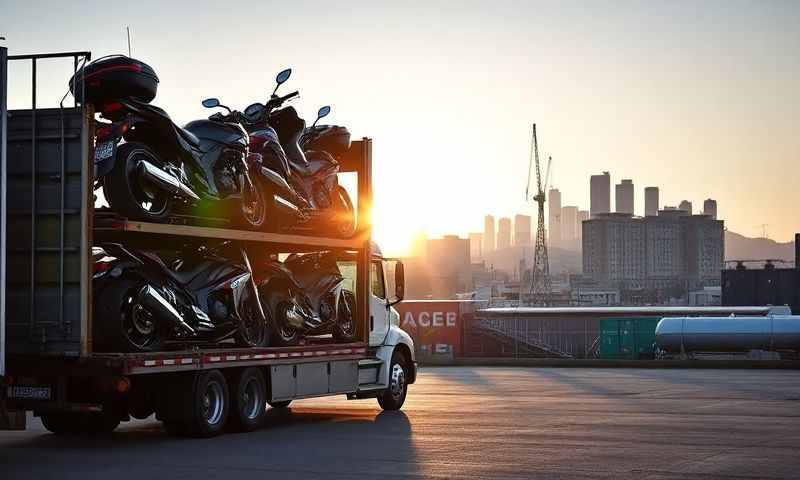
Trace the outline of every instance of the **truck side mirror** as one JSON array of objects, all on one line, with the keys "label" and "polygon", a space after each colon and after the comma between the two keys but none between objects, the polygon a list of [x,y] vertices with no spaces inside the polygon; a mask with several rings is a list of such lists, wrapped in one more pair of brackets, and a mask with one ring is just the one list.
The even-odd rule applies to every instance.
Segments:
[{"label": "truck side mirror", "polygon": [[401,302],[404,298],[404,268],[403,263],[399,260],[393,260],[390,262],[394,263],[394,294],[392,299],[388,303],[389,306],[391,306]]}]

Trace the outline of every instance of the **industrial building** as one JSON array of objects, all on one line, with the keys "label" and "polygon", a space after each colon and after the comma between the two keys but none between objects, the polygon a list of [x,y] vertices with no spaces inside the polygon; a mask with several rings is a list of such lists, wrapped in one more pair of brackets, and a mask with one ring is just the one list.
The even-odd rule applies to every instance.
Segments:
[{"label": "industrial building", "polygon": [[611,212],[610,197],[610,185],[611,185],[609,172],[605,172],[601,175],[592,175],[590,178],[590,217],[593,218],[599,214]]},{"label": "industrial building", "polygon": [[617,288],[639,296],[633,299],[624,297],[622,301],[658,301],[671,297],[683,297],[691,290],[701,289],[707,286],[719,286],[724,254],[724,222],[704,215],[690,215],[680,210],[663,210],[655,217],[635,217],[631,215],[618,213],[600,215],[583,223],[583,275],[603,288]]},{"label": "industrial building", "polygon": [[739,263],[735,268],[722,271],[722,304],[728,306],[751,305],[786,305],[790,307],[794,315],[800,315],[800,234],[795,234],[795,259],[794,268],[776,268],[773,262],[766,262],[764,268],[755,269],[746,267],[744,262]]}]

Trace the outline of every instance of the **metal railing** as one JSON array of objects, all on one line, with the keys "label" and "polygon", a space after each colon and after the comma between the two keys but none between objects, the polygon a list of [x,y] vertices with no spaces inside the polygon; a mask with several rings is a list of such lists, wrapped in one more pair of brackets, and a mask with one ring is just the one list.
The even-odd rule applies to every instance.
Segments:
[{"label": "metal railing", "polygon": [[572,320],[566,321],[554,319],[528,318],[513,317],[515,318],[474,318],[466,322],[464,334],[464,355],[469,356],[496,356],[522,358],[529,357],[552,358],[597,358],[599,341],[599,329],[597,323],[587,320]]}]

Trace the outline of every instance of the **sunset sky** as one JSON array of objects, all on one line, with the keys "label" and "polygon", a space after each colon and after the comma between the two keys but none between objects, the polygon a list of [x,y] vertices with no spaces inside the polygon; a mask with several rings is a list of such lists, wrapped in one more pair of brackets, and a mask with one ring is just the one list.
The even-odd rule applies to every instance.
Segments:
[{"label": "sunset sky", "polygon": [[[126,52],[125,25],[132,27],[133,55],[155,67],[161,81],[155,102],[181,123],[210,114],[199,102],[210,95],[237,109],[268,96],[276,72],[288,65],[295,70],[284,92],[299,89],[302,97],[294,104],[310,123],[321,104],[332,104],[331,122],[347,126],[356,138],[367,136],[374,138],[375,236],[389,253],[403,253],[412,237],[423,229],[432,236],[481,230],[483,214],[508,215],[535,212],[524,197],[531,123],[536,121],[543,155],[553,155],[552,183],[562,191],[562,204],[589,208],[589,174],[611,171],[612,183],[632,177],[636,188],[636,214],[642,214],[644,186],[660,186],[662,206],[689,199],[698,211],[706,197],[715,198],[728,229],[750,236],[760,236],[764,223],[771,238],[787,242],[800,227],[800,1],[569,1],[279,2],[257,1],[225,2],[53,2],[0,0],[0,33],[12,54],[91,49],[94,57]],[[66,90],[65,65],[40,66],[42,104],[56,105]],[[11,70],[10,107],[28,107],[29,70],[16,66]]]}]

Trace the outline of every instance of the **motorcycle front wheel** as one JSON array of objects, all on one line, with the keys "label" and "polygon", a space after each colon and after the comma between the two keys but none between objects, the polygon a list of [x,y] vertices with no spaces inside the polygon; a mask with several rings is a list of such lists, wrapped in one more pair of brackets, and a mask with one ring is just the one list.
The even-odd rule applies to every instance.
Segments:
[{"label": "motorcycle front wheel", "polygon": [[163,222],[170,213],[171,201],[171,195],[155,186],[149,184],[140,178],[138,166],[141,161],[145,160],[156,165],[164,164],[155,153],[146,145],[138,142],[131,142],[120,145],[117,150],[114,165],[104,181],[104,193],[111,209],[120,215],[131,219],[152,222]]},{"label": "motorcycle front wheel", "polygon": [[343,290],[339,299],[335,323],[333,329],[333,335],[335,340],[339,342],[350,342],[355,341],[357,336],[356,319],[355,310],[356,312],[356,299],[354,294],[348,290]]},{"label": "motorcycle front wheel", "polygon": [[259,311],[256,303],[259,299],[253,298],[251,294],[246,294],[242,300],[241,313],[241,321],[236,336],[237,344],[244,347],[257,347],[266,346],[269,342],[269,333],[267,327],[267,323]]},{"label": "motorcycle front wheel", "polygon": [[333,211],[332,215],[335,232],[339,238],[350,238],[355,234],[356,224],[355,213],[352,202],[346,190],[341,186],[337,186],[331,193],[331,207]]},{"label": "motorcycle front wheel", "polygon": [[253,181],[249,185],[245,182],[239,207],[238,215],[238,223],[245,228],[252,230],[260,231],[266,228],[268,212],[267,200],[267,196],[261,183],[257,181]]}]

